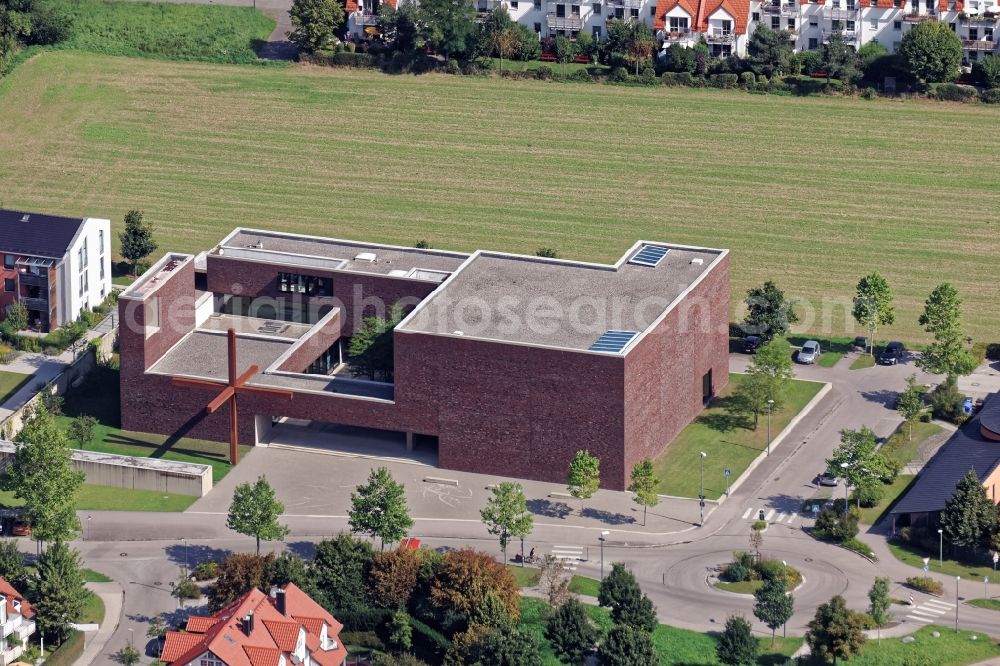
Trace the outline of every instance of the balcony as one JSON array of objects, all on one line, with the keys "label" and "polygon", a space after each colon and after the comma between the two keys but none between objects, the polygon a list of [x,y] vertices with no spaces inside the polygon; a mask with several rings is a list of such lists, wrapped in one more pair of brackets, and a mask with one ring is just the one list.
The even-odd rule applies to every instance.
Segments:
[{"label": "balcony", "polygon": [[689,28],[682,28],[669,31],[664,33],[664,40],[667,42],[679,42],[688,39],[690,36],[691,32]]},{"label": "balcony", "polygon": [[356,26],[377,26],[377,14],[362,12],[357,12],[354,16]]},{"label": "balcony", "polygon": [[18,282],[22,285],[33,287],[39,287],[47,290],[49,286],[48,274],[35,275],[30,273],[18,273]]},{"label": "balcony", "polygon": [[857,40],[857,32],[853,30],[836,29],[834,30],[824,30],[822,36],[823,43],[828,43],[830,39],[833,35],[840,35],[844,42],[850,43]]},{"label": "balcony", "polygon": [[833,7],[830,11],[830,18],[833,20],[838,20],[842,21],[849,20],[856,20],[859,14],[859,10],[855,8],[849,8],[845,9],[843,8]]},{"label": "balcony", "polygon": [[23,653],[23,646],[18,645],[16,646],[9,646],[0,653],[0,661],[2,661],[3,666],[6,666],[15,662],[20,658]]},{"label": "balcony", "polygon": [[707,43],[714,44],[727,44],[735,42],[735,34],[731,32],[716,31],[707,33],[704,35]]},{"label": "balcony", "polygon": [[615,9],[619,8],[624,9],[641,9],[642,5],[642,0],[610,0],[606,3],[609,8]]},{"label": "balcony", "polygon": [[908,23],[917,23],[930,20],[937,20],[937,14],[936,10],[931,10],[925,14],[921,14],[914,12],[909,13],[904,16],[903,20]]},{"label": "balcony", "polygon": [[991,39],[962,39],[963,49],[981,51],[991,51],[995,50],[997,42],[995,42]]},{"label": "balcony", "polygon": [[546,18],[549,30],[561,30],[578,31],[582,29],[582,19],[578,16],[568,16],[560,17],[553,13],[549,13]]},{"label": "balcony", "polygon": [[783,4],[771,2],[773,3],[764,4],[761,8],[763,13],[771,15],[792,16],[797,16],[799,13],[798,5],[794,3],[789,3],[787,2]]},{"label": "balcony", "polygon": [[27,309],[48,314],[50,308],[48,299],[42,298],[22,297],[18,299]]}]

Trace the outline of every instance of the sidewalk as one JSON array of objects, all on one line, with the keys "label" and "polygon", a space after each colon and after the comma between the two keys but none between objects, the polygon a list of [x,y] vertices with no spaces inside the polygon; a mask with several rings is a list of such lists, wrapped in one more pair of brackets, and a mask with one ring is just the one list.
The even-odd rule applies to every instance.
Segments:
[{"label": "sidewalk", "polygon": [[86,587],[98,595],[102,600],[105,606],[105,617],[98,630],[87,645],[83,653],[75,662],[75,666],[87,666],[95,662],[103,651],[109,640],[118,628],[121,619],[123,591],[119,583],[114,582],[110,583],[87,583]]}]

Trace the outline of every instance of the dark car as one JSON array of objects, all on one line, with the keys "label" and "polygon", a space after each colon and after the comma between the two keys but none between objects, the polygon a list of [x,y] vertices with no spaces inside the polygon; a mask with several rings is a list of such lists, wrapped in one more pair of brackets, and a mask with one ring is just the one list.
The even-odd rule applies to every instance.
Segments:
[{"label": "dark car", "polygon": [[12,532],[12,536],[31,536],[31,528],[29,522],[22,520],[17,520],[13,523]]},{"label": "dark car", "polygon": [[904,349],[903,344],[897,341],[893,341],[888,343],[879,355],[877,359],[877,362],[882,365],[895,365],[901,360]]},{"label": "dark car", "polygon": [[868,341],[867,337],[863,336],[857,336],[854,340],[853,345],[855,348],[863,351],[867,349],[868,345]]},{"label": "dark car", "polygon": [[760,337],[751,335],[743,339],[743,352],[753,354],[764,343]]}]

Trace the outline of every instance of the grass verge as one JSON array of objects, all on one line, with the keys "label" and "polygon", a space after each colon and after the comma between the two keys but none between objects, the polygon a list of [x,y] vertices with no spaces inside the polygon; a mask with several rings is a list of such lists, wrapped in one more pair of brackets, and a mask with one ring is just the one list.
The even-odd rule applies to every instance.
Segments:
[{"label": "grass verge", "polygon": [[[698,497],[700,480],[699,452],[705,452],[705,494],[708,499],[717,499],[726,491],[724,468],[732,469],[731,481],[735,481],[767,446],[767,429],[763,419],[754,430],[743,427],[740,420],[726,412],[729,397],[745,375],[731,374],[729,384],[702,414],[686,427],[653,464],[659,483],[656,491],[662,494],[690,497]],[[774,413],[771,419],[771,436],[775,436],[792,420],[819,391],[823,384],[816,382],[794,380],[789,383],[784,408]]]},{"label": "grass verge", "polygon": [[533,587],[537,585],[540,578],[541,572],[539,568],[507,564],[507,568],[511,571],[517,581],[519,586],[523,588],[528,587]]},{"label": "grass verge", "polygon": [[925,423],[917,420],[902,424],[897,431],[886,441],[881,450],[901,466],[911,463],[917,456],[920,446],[928,439],[941,433],[943,429],[935,423]]},{"label": "grass verge", "polygon": [[1000,611],[1000,598],[978,598],[969,600],[965,603],[975,607],[997,611]]},{"label": "grass verge", "polygon": [[[199,498],[194,496],[182,495],[165,495],[158,491],[119,488],[89,484],[83,484],[80,489],[76,505],[77,510],[108,511],[178,512],[185,510]],[[16,508],[22,506],[24,502],[14,497],[13,491],[0,491],[0,508]]]},{"label": "grass verge", "polygon": [[84,569],[82,570],[84,582],[92,582],[96,583],[113,582],[113,579],[104,574],[91,569]]},{"label": "grass verge", "polygon": [[748,581],[731,582],[723,581],[715,581],[714,587],[727,592],[738,594],[753,594],[763,585],[763,581],[759,580],[750,580]]},{"label": "grass verge", "polygon": [[84,606],[78,622],[82,624],[102,624],[105,614],[105,606],[101,598],[96,594],[89,590],[87,590],[85,595]]},{"label": "grass verge", "polygon": [[960,576],[964,579],[981,580],[988,575],[992,581],[996,579],[992,566],[976,566],[950,559],[944,559],[943,564],[939,562],[938,553],[932,553],[926,552],[909,544],[892,541],[887,544],[890,552],[901,562],[917,569],[923,569],[923,558],[930,557],[929,568],[931,573],[941,574],[953,579],[956,576]]},{"label": "grass verge", "polygon": [[867,353],[862,353],[853,361],[849,367],[850,370],[857,370],[875,367],[875,357]]},{"label": "grass verge", "polygon": [[601,581],[596,579],[575,575],[570,580],[569,588],[570,592],[577,594],[596,598],[599,594],[600,590]]},{"label": "grass verge", "polygon": [[[963,666],[985,660],[1000,655],[1000,649],[990,637],[980,633],[964,631],[957,633],[951,628],[929,625],[921,628],[912,634],[915,640],[911,643],[903,643],[900,638],[884,638],[879,642],[869,639],[864,646],[861,654],[851,658],[849,662],[852,666],[909,666],[915,664],[932,664],[936,666]],[[809,660],[804,662],[810,666],[825,663],[818,660]],[[937,639],[931,635],[936,631],[940,633]],[[975,634],[978,640],[971,640]]]},{"label": "grass verge", "polygon": [[[718,665],[715,652],[718,639],[716,634],[705,634],[661,624],[654,631],[652,635],[654,646],[662,666],[701,665]],[[534,598],[521,598],[521,627],[536,636],[541,643],[542,666],[558,666],[563,663],[557,659],[550,644],[545,638],[544,629],[549,607],[543,600]],[[756,664],[763,665],[783,664],[802,644],[803,638],[778,638],[774,648],[770,647],[770,637],[757,638],[761,655]],[[613,626],[607,609],[591,605],[584,606],[602,636]]]},{"label": "grass verge", "polygon": [[868,508],[862,508],[860,522],[869,525],[877,525],[888,513],[894,505],[916,479],[915,475],[901,475],[897,476],[893,483],[884,487],[884,495],[882,499],[876,506]]},{"label": "grass verge", "polygon": [[0,404],[2,404],[10,398],[23,386],[32,379],[32,375],[21,373],[6,371],[0,371]]}]

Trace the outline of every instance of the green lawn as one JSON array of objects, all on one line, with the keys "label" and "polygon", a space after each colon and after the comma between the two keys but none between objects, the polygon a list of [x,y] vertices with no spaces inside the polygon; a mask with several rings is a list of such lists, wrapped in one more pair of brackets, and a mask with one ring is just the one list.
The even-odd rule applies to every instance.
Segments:
[{"label": "green lawn", "polygon": [[[537,70],[540,66],[547,66],[551,68],[556,75],[567,75],[580,70],[589,70],[592,74],[597,73],[606,73],[609,68],[602,65],[597,65],[577,63],[568,63],[562,64],[551,62],[544,62],[539,60],[523,61],[518,61],[506,59],[503,62],[504,71],[516,72]],[[500,68],[500,62],[498,58],[489,58],[493,71],[499,72]]]},{"label": "green lawn", "polygon": [[867,353],[862,353],[852,362],[849,368],[851,370],[856,370],[870,368],[875,366],[875,357]]},{"label": "green lawn", "polygon": [[[926,552],[911,545],[898,542],[889,542],[888,546],[891,553],[902,562],[918,569],[922,569],[924,557],[931,557],[929,565],[931,574],[942,574],[952,579],[956,576],[960,576],[964,579],[978,580],[982,581],[983,577],[988,576],[993,580],[997,580],[997,576],[993,573],[992,565],[975,566],[945,558],[943,564],[939,564],[938,552]],[[921,575],[916,572],[912,575]]]},{"label": "green lawn", "polygon": [[[713,666],[719,663],[714,655],[718,638],[713,634],[705,634],[660,624],[653,633],[653,641],[662,666]],[[549,607],[542,599],[521,598],[521,627],[536,635],[541,642],[542,666],[557,666],[563,663],[557,659],[544,635],[545,617]],[[769,648],[770,638],[758,638],[761,654],[758,664],[767,665],[782,663],[802,645],[802,638],[782,639],[778,637],[775,650]],[[607,609],[591,605],[584,606],[602,635],[611,628],[612,623]]]},{"label": "green lawn", "polygon": [[998,611],[1000,611],[1000,598],[980,598],[968,600],[966,603],[975,607]]},{"label": "green lawn", "polygon": [[540,578],[541,571],[537,568],[528,566],[523,567],[516,565],[507,564],[507,568],[511,571],[517,581],[519,586],[523,588],[528,587],[533,587],[537,585]]},{"label": "green lawn", "polygon": [[[731,481],[735,481],[756,457],[766,449],[767,439],[766,416],[762,417],[756,431],[741,426],[725,409],[728,398],[744,375],[731,374],[729,384],[703,413],[684,429],[661,456],[653,462],[659,480],[658,493],[688,497],[698,497],[700,484],[699,452],[707,453],[704,464],[706,498],[717,499],[725,492],[724,468],[730,468],[732,472]],[[771,421],[772,438],[778,434],[790,421],[818,392],[823,385],[816,382],[793,380],[788,387],[785,408],[774,412]]]},{"label": "green lawn", "polygon": [[[194,496],[182,495],[165,495],[157,491],[131,489],[89,484],[82,484],[76,505],[77,510],[113,511],[183,512],[198,498]],[[15,508],[23,506],[23,501],[15,498],[12,491],[0,491],[0,508]]]},{"label": "green lawn", "polygon": [[724,591],[740,594],[754,594],[764,582],[760,580],[751,580],[749,581],[732,582],[722,581],[718,581],[713,585],[717,588]]},{"label": "green lawn", "polygon": [[885,494],[882,500],[874,507],[861,509],[861,523],[869,525],[877,525],[900,497],[901,497],[917,477],[913,475],[898,475],[892,484],[884,487]]},{"label": "green lawn", "polygon": [[77,621],[82,624],[99,624],[103,622],[105,613],[105,607],[101,598],[96,594],[88,590],[86,592],[84,608],[79,619]]},{"label": "green lawn", "polygon": [[[120,429],[119,371],[101,367],[93,374],[86,384],[66,394],[62,415],[56,420],[67,428],[73,416],[87,413],[98,420],[92,440],[84,448],[89,450],[128,456],[151,457],[182,462],[190,462],[210,465],[213,470],[213,482],[217,483],[232,469],[228,459],[228,443],[186,438],[173,439],[164,435],[124,431]],[[241,456],[250,450],[250,446],[240,446]],[[179,501],[166,503],[171,506],[179,506]]]},{"label": "green lawn", "polygon": [[[112,219],[114,243],[125,211],[140,207],[156,225],[160,251],[204,251],[239,224],[407,245],[424,238],[434,247],[466,251],[481,248],[530,253],[545,245],[572,259],[612,262],[638,237],[731,248],[731,297],[734,315],[748,288],[772,277],[799,303],[813,333],[854,335],[849,301],[859,276],[877,266],[893,287],[897,318],[891,335],[912,343],[927,339],[916,322],[928,293],[941,281],[952,282],[963,296],[965,331],[975,339],[993,342],[995,283],[980,276],[1000,252],[1000,238],[987,211],[1000,209],[1000,170],[983,168],[982,156],[1000,154],[1000,109],[993,106],[819,96],[785,97],[724,90],[552,83],[438,75],[391,76],[372,71],[307,67],[276,68],[113,58],[76,51],[43,54],[21,65],[0,84],[0,176],[5,206],[77,216],[82,208]],[[661,215],[664,184],[670,183],[671,215]],[[143,11],[158,12],[190,6],[161,4]],[[120,50],[112,45],[77,43],[88,48]],[[845,132],[844,118],[865,118]],[[858,173],[879,173],[879,179],[858,179]],[[738,215],[719,215],[720,208],[740,211]]]},{"label": "green lawn", "polygon": [[0,406],[11,397],[24,385],[32,379],[32,375],[6,371],[0,371]]},{"label": "green lawn", "polygon": [[[940,626],[927,625],[912,634],[916,640],[912,643],[906,644],[899,638],[883,638],[880,643],[870,638],[864,646],[862,654],[851,658],[849,662],[843,662],[855,666],[911,666],[919,664],[938,666],[963,666],[999,656],[1000,650],[994,640],[984,634],[964,631],[957,633],[953,629]],[[811,665],[821,663],[816,660],[805,662]],[[934,631],[941,633],[937,639],[932,636]],[[970,640],[973,635],[977,636],[977,641]]]},{"label": "green lawn", "polygon": [[570,592],[585,596],[598,597],[600,590],[601,581],[596,579],[577,575],[573,575],[570,581],[569,588]]},{"label": "green lawn", "polygon": [[816,363],[822,367],[833,367],[845,354],[853,349],[853,337],[813,335],[790,335],[785,337],[792,346],[799,347],[808,340],[814,340],[820,343],[822,352]]},{"label": "green lawn", "polygon": [[925,423],[918,420],[911,423],[901,425],[898,431],[891,436],[882,447],[883,451],[902,466],[908,464],[916,458],[919,448],[927,439],[941,433],[943,429],[933,422]]},{"label": "green lawn", "polygon": [[84,582],[94,582],[98,583],[107,582],[112,582],[113,579],[104,574],[91,569],[83,569],[83,574]]},{"label": "green lawn", "polygon": [[41,0],[43,4],[70,15],[73,20],[70,37],[59,47],[115,55],[241,63],[257,62],[256,48],[274,29],[276,21],[249,7],[141,2],[124,2],[101,0]]}]

